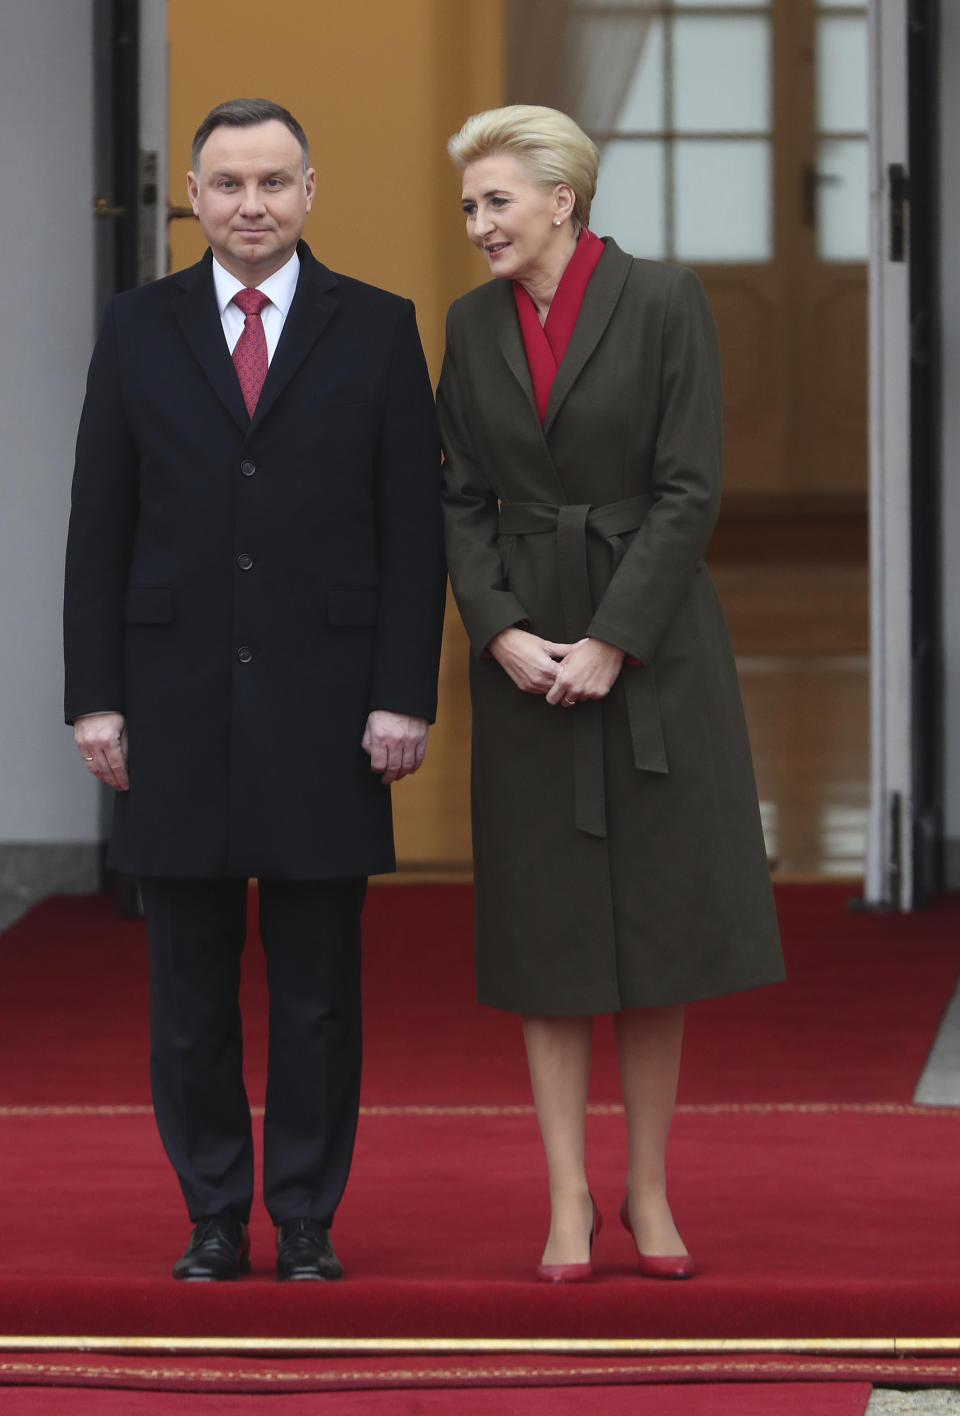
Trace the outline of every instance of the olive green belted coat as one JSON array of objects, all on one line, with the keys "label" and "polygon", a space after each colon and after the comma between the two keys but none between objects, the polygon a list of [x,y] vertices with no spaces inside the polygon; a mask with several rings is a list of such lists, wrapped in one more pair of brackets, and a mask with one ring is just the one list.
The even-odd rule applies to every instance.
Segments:
[{"label": "olive green belted coat", "polygon": [[[472,797],[478,997],[489,1005],[527,1014],[572,1015],[677,1003],[774,982],[783,977],[778,933],[735,664],[723,615],[702,555],[717,514],[720,492],[720,380],[715,328],[700,282],[688,269],[631,258],[607,239],[553,386],[543,426],[537,412],[510,281],[492,280],[451,305],[438,399],[445,458],[445,511],[450,578],[471,643]],[[484,649],[499,630],[521,622],[549,640],[570,642],[589,635],[619,646],[630,657],[607,699],[563,709],[519,690]]]}]

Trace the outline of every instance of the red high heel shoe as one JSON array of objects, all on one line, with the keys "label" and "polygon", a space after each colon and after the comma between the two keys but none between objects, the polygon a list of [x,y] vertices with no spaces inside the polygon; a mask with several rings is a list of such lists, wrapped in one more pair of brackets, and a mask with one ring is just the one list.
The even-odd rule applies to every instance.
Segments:
[{"label": "red high heel shoe", "polygon": [[[683,1279],[691,1277],[696,1266],[691,1254],[672,1256],[652,1256],[638,1253],[638,1268],[643,1276],[666,1279]],[[630,1216],[627,1197],[625,1196],[620,1209],[621,1223],[630,1235],[635,1238]]]},{"label": "red high heel shoe", "polygon": [[[536,1272],[537,1281],[552,1283],[571,1283],[592,1281],[593,1276],[592,1259],[582,1263],[549,1264],[539,1263]],[[589,1246],[591,1253],[594,1240],[599,1234],[602,1226],[602,1216],[591,1193],[590,1197],[593,1213],[593,1218],[589,1239]]]}]

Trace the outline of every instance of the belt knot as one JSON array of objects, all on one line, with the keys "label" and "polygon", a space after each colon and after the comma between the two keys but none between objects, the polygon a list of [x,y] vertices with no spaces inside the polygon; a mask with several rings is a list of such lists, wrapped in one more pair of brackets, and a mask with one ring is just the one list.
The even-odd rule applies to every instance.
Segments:
[{"label": "belt knot", "polygon": [[[588,536],[592,534],[606,540],[611,550],[614,572],[626,552],[621,536],[639,529],[654,501],[652,495],[646,494],[595,507],[587,504],[501,503],[498,528],[501,535],[520,536],[554,533],[556,539],[561,604],[567,641],[574,641],[584,636],[594,613],[588,565]],[[604,782],[602,703],[579,703],[573,715],[576,828],[592,836],[603,838],[607,835]],[[623,668],[624,686],[636,769],[663,774],[668,772],[653,666],[640,665]]]}]

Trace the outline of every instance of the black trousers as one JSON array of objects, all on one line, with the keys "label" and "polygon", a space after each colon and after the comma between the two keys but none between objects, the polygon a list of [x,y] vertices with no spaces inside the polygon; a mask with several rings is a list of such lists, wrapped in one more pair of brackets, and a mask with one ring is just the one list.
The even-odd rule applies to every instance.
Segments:
[{"label": "black trousers", "polygon": [[[274,1223],[309,1216],[329,1226],[347,1182],[357,1126],[361,1068],[360,921],[366,879],[325,881],[259,880],[259,918],[270,993],[268,1073],[264,1131],[263,1184],[265,1204]],[[155,1114],[163,1145],[179,1179],[191,1220],[228,1210],[246,1223],[251,1209],[254,1167],[250,1111],[242,1074],[242,1034],[239,1001],[240,967],[246,932],[247,881],[144,878],[141,883],[149,946],[151,1019],[151,1083]]]}]

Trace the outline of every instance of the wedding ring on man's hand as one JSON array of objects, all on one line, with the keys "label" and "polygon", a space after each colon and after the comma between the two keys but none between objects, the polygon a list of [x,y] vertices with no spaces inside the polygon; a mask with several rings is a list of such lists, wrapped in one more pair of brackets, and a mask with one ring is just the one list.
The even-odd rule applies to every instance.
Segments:
[{"label": "wedding ring on man's hand", "polygon": [[561,700],[562,706],[571,707],[575,705],[576,700],[571,699],[567,697],[565,697]]},{"label": "wedding ring on man's hand", "polygon": [[83,756],[83,760],[88,763],[94,760],[94,756]]}]

